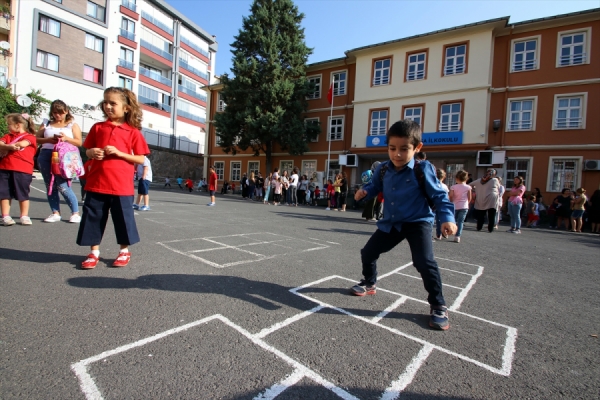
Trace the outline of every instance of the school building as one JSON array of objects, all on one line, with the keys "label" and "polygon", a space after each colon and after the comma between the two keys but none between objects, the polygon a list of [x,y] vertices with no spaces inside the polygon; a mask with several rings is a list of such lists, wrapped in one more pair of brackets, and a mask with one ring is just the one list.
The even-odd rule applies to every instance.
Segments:
[{"label": "school building", "polygon": [[14,93],[25,94],[32,88],[41,89],[44,96],[50,100],[61,99],[71,106],[84,110],[87,116],[77,116],[76,120],[85,134],[102,115],[98,106],[104,89],[111,86],[125,87],[135,92],[144,111],[143,133],[150,145],[197,154],[204,153],[207,98],[201,87],[211,83],[215,67],[217,46],[216,39],[163,0],[31,0],[11,2],[14,19],[9,22],[17,34],[11,36],[11,73],[18,80],[11,88]]}]

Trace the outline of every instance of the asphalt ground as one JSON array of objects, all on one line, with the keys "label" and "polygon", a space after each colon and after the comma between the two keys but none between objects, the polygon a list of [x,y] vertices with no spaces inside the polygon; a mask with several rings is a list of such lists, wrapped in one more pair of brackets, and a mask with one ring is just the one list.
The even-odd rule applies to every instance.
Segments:
[{"label": "asphalt ground", "polygon": [[[531,229],[520,235],[506,233],[506,224],[492,234],[474,231],[474,224],[468,222],[460,244],[447,241],[434,243],[450,313],[450,331],[430,331],[425,291],[412,263],[406,242],[379,258],[378,294],[362,298],[350,296],[347,289],[360,279],[360,250],[377,227],[352,210],[344,213],[313,207],[277,207],[241,200],[240,196],[218,196],[216,207],[206,207],[206,194],[151,188],[151,211],[137,212],[136,221],[143,241],[131,247],[132,261],[125,269],[109,267],[119,251],[110,219],[101,248],[100,264],[92,271],[78,268],[89,250],[75,245],[78,224],[41,222],[49,212],[41,180],[33,180],[30,213],[34,226],[0,226],[0,399],[356,399],[509,399],[600,398],[599,283],[600,236]],[[13,204],[13,217],[18,217],[17,204]]]}]

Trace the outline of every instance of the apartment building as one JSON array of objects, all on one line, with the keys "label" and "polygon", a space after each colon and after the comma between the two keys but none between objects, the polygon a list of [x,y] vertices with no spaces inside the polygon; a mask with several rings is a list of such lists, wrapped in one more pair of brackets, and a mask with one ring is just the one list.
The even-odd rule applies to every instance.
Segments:
[{"label": "apartment building", "polygon": [[494,61],[488,129],[489,144],[494,152],[503,154],[499,164],[494,164],[501,168],[507,187],[511,187],[513,177],[519,175],[524,177],[528,189],[539,187],[547,203],[565,188],[574,189],[584,186],[590,194],[600,186],[600,90],[600,8],[587,11],[516,23],[508,26],[497,32],[494,42]]},{"label": "apartment building", "polygon": [[14,18],[11,5],[7,1],[0,0],[0,86],[5,88],[8,84],[7,80],[9,76],[12,76],[12,70],[10,61],[14,51],[14,31],[11,33],[11,26],[14,26]]},{"label": "apartment building", "polygon": [[68,104],[86,110],[89,117],[78,117],[84,133],[102,116],[96,105],[101,101],[104,88],[111,86],[127,87],[136,93],[144,111],[143,132],[150,145],[186,150],[194,142],[196,154],[204,151],[207,95],[199,88],[210,83],[215,66],[217,46],[216,39],[163,0],[33,0],[18,2],[18,47],[14,59],[14,68],[18,82],[15,89],[16,93],[27,93],[31,88],[41,89],[46,98],[64,100]]}]

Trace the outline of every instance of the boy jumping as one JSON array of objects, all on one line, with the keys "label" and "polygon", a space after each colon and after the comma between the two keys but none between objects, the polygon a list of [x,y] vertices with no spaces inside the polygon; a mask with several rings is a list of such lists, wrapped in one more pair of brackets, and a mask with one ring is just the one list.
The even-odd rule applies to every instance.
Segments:
[{"label": "boy jumping", "polygon": [[417,123],[409,120],[401,120],[392,125],[387,133],[388,154],[391,161],[381,163],[376,169],[370,182],[355,193],[356,202],[366,196],[374,197],[383,192],[386,208],[383,218],[376,223],[378,228],[361,251],[362,271],[364,279],[351,288],[351,293],[358,296],[372,295],[376,293],[377,268],[376,262],[380,255],[391,250],[406,238],[411,250],[413,264],[421,275],[430,305],[430,327],[446,331],[449,327],[448,311],[443,297],[441,277],[433,253],[431,234],[435,215],[428,203],[428,198],[433,202],[441,225],[442,233],[447,236],[455,233],[457,229],[454,218],[454,207],[437,178],[435,168],[427,161],[415,162],[414,155],[422,149],[421,128]]}]

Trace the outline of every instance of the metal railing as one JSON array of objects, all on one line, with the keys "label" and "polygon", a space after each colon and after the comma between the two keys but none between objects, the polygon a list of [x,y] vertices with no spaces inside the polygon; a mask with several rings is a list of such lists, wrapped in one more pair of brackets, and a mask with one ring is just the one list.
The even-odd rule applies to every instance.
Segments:
[{"label": "metal railing", "polygon": [[173,55],[165,51],[143,39],[141,39],[140,42],[141,46],[146,48],[156,54],[170,61],[173,61]]},{"label": "metal railing", "polygon": [[121,0],[121,5],[122,5],[132,11],[137,12],[137,6],[134,1],[125,0]]},{"label": "metal railing", "polygon": [[159,73],[155,71],[152,71],[140,66],[139,71],[140,75],[143,75],[148,77],[155,81],[159,82],[170,87],[172,85],[172,81],[169,79],[163,76]]},{"label": "metal railing", "polygon": [[582,118],[580,117],[567,117],[563,118],[556,118],[555,125],[556,128],[578,128],[582,127]]},{"label": "metal railing", "polygon": [[584,64],[586,61],[586,53],[575,53],[577,54],[563,55],[560,58],[560,65],[573,65]]},{"label": "metal railing", "polygon": [[524,120],[520,121],[515,121],[510,123],[509,128],[511,131],[526,130],[530,130],[532,127],[532,121],[530,120]]},{"label": "metal railing", "polygon": [[179,58],[180,66],[185,69],[206,80],[208,80],[208,75],[192,66],[187,62],[181,58]]},{"label": "metal railing", "polygon": [[193,141],[187,138],[149,129],[143,127],[142,133],[149,145],[170,149],[192,154],[201,154],[204,150],[200,142]]},{"label": "metal railing", "polygon": [[537,60],[533,59],[534,60],[529,60],[514,62],[512,66],[512,72],[521,71],[531,70],[536,68],[537,64]]},{"label": "metal railing", "polygon": [[183,36],[181,36],[180,41],[184,43],[191,47],[200,53],[210,59],[208,51],[205,50],[201,48],[197,45],[190,41],[190,40]]},{"label": "metal railing", "polygon": [[177,110],[177,115],[194,121],[202,123],[205,123],[205,118],[200,117],[189,112],[178,109]]},{"label": "metal railing", "polygon": [[165,111],[170,113],[171,111],[171,107],[170,105],[159,102],[156,100],[152,99],[139,95],[138,96],[138,101],[141,103],[160,110]]},{"label": "metal railing", "polygon": [[450,132],[459,131],[461,123],[459,122],[448,122],[444,123],[440,123],[439,128],[439,132]]},{"label": "metal railing", "polygon": [[120,28],[120,36],[124,37],[129,40],[135,41],[135,34],[123,28]]},{"label": "metal railing", "polygon": [[142,17],[153,24],[171,35],[173,35],[174,31],[171,25],[171,27],[170,27],[164,23],[155,18],[146,12],[142,10],[142,14],[141,12]]},{"label": "metal railing", "polygon": [[119,65],[120,66],[133,71],[134,69],[134,64],[131,62],[123,59],[119,59],[118,63]]},{"label": "metal railing", "polygon": [[178,90],[202,101],[206,102],[207,98],[206,94],[200,93],[199,93],[191,89],[181,85],[178,85]]}]

